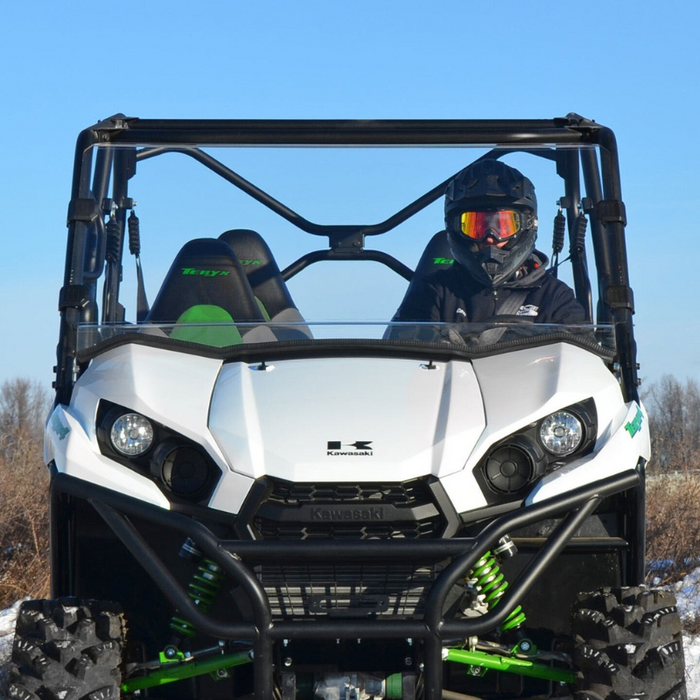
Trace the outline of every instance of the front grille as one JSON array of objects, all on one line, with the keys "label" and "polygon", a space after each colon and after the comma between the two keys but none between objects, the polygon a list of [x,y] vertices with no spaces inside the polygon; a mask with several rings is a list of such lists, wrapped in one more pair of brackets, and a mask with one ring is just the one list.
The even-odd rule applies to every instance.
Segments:
[{"label": "front grille", "polygon": [[331,484],[310,484],[279,481],[275,480],[271,491],[267,498],[268,502],[274,502],[288,506],[309,503],[367,502],[409,506],[425,502],[426,498],[425,479],[416,479],[401,483],[369,483],[351,484],[347,483]]},{"label": "front grille", "polygon": [[421,537],[433,537],[440,533],[441,523],[439,516],[421,522],[399,523],[391,524],[357,525],[350,523],[332,523],[282,524],[260,518],[255,520],[255,526],[263,539],[288,540],[331,539],[347,539],[354,540],[377,539],[413,539]]},{"label": "front grille", "polygon": [[255,535],[263,539],[287,540],[328,539],[412,539],[428,537],[440,537],[445,528],[445,519],[437,503],[427,479],[415,479],[400,483],[314,484],[285,482],[277,480],[269,480],[269,487],[254,512],[251,522]]},{"label": "front grille", "polygon": [[422,614],[427,593],[440,570],[439,565],[416,568],[408,565],[357,564],[341,565],[318,564],[280,567],[276,566],[259,566],[256,571],[270,601],[273,617],[285,619],[324,617],[379,617],[388,616],[408,618]]},{"label": "front grille", "polygon": [[[257,482],[245,504],[237,523],[239,533],[265,540],[348,540],[440,538],[454,525],[456,514],[443,511],[450,506],[436,479],[430,477],[390,483],[294,483],[266,477]],[[428,556],[420,561],[387,563],[366,560],[337,562],[327,554],[323,560],[269,564],[260,562],[256,573],[270,601],[273,617],[277,619],[307,619],[317,617],[388,617],[410,618],[422,615],[427,594],[441,569],[437,556]]]}]

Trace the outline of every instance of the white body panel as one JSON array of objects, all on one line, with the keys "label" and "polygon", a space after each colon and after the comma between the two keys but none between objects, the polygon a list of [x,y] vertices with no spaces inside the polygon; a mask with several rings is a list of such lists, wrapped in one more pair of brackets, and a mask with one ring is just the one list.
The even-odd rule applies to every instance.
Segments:
[{"label": "white body panel", "polygon": [[223,473],[208,506],[237,514],[255,478],[266,475],[294,482],[399,482],[431,474],[440,480],[458,513],[485,507],[489,500],[475,479],[474,469],[492,445],[554,411],[593,397],[599,421],[595,452],[544,477],[527,498],[531,503],[634,467],[650,454],[646,419],[635,435],[624,428],[639,410],[636,404],[625,405],[616,381],[600,358],[572,345],[560,344],[511,352],[476,360],[444,362],[428,365],[415,359],[341,358],[282,360],[264,366],[220,361],[146,346],[124,345],[96,358],[76,384],[71,407],[57,407],[47,437],[46,454],[59,471],[167,508],[168,500],[153,481],[99,454],[94,420],[100,398],[139,412],[201,445]]},{"label": "white body panel", "polygon": [[[433,370],[416,360],[381,360],[366,358],[296,360],[276,363],[267,371],[257,371],[246,365],[236,364],[224,366],[212,400],[210,427],[235,470],[253,477],[269,475],[296,482],[331,481],[401,481],[432,473],[439,476],[460,470],[485,426],[480,394],[472,367],[467,363],[438,364]],[[341,442],[341,450],[328,451],[328,442]],[[363,450],[350,445],[358,441],[371,443]]]},{"label": "white body panel", "polygon": [[57,406],[49,419],[49,428],[45,450],[47,462],[54,461],[58,471],[69,475],[164,508],[169,508],[169,502],[153,481],[114,461],[100,454],[95,443],[90,441],[89,437],[76,417],[62,406]]},{"label": "white body panel", "polygon": [[[491,446],[514,432],[556,411],[591,397],[595,399],[598,416],[598,437],[610,435],[613,421],[627,411],[618,384],[600,358],[575,346],[562,343],[546,347],[538,347],[474,360],[473,364],[483,397],[487,426],[468,458],[464,470],[442,481],[459,513],[485,506],[487,502],[476,486],[472,471]],[[619,461],[605,460],[601,478],[636,467],[639,455],[648,459],[648,452],[636,451],[637,446],[625,445],[632,448],[624,454],[617,454]],[[567,488],[556,488],[552,486],[540,500],[564,492]],[[582,484],[596,480],[588,473],[581,472]],[[569,465],[570,470],[576,470],[583,460],[577,460]]]}]

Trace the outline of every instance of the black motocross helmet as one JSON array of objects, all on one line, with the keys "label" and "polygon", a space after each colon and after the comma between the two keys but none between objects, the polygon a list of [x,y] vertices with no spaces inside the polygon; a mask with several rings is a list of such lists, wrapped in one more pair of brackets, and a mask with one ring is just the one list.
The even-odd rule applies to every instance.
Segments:
[{"label": "black motocross helmet", "polygon": [[[445,199],[445,224],[451,249],[455,260],[467,269],[476,280],[487,287],[496,288],[508,280],[523,264],[533,251],[537,233],[537,203],[533,183],[516,169],[494,159],[483,159],[475,162],[456,175],[446,188]],[[494,245],[481,247],[478,242],[463,233],[463,212],[495,212],[500,210],[515,210],[521,223],[517,233],[509,238],[505,246],[500,248]]]}]

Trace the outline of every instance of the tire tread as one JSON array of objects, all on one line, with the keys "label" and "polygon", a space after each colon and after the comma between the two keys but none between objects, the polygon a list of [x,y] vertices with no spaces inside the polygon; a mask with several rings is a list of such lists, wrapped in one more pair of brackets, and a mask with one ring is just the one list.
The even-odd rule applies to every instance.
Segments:
[{"label": "tire tread", "polygon": [[72,597],[53,600],[33,600],[23,603],[18,614],[12,658],[8,696],[11,700],[119,700],[121,677],[120,666],[125,633],[125,622],[120,610],[115,604],[101,601],[78,601]]},{"label": "tire tread", "polygon": [[599,697],[603,700],[633,700],[640,697],[646,700],[686,700],[685,673],[680,619],[673,594],[663,590],[632,587],[628,588],[607,588],[596,592],[579,594],[573,606],[573,625],[575,649],[575,663],[579,671],[577,700]]}]

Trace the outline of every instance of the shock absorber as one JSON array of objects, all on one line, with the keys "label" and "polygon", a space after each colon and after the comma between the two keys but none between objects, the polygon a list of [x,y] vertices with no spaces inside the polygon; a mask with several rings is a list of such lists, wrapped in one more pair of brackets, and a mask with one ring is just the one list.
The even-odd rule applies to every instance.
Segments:
[{"label": "shock absorber", "polygon": [[[190,538],[184,543],[180,555],[197,561],[197,567],[188,586],[188,594],[198,608],[204,613],[208,611],[214,602],[221,587],[224,577],[221,567],[215,562],[204,557]],[[192,623],[181,617],[177,611],[171,619],[170,628],[181,637],[192,638],[197,634],[197,630]]]},{"label": "shock absorber", "polygon": [[106,258],[109,263],[116,264],[120,263],[122,246],[120,225],[116,219],[110,218],[105,227],[106,231]]},{"label": "shock absorber", "polygon": [[575,230],[575,248],[577,253],[585,252],[585,239],[588,221],[585,215],[581,214],[576,218],[574,230]]},{"label": "shock absorber", "polygon": [[146,295],[142,268],[140,254],[141,249],[140,236],[140,221],[132,209],[127,221],[128,227],[128,237],[130,254],[134,256],[136,264],[137,294],[137,322],[142,323],[148,314],[149,307]]},{"label": "shock absorber", "polygon": [[563,249],[565,236],[566,219],[560,207],[554,219],[552,250],[552,262],[551,267],[552,273],[556,278],[559,262],[559,255]]},{"label": "shock absorber", "polygon": [[[467,579],[479,594],[484,596],[483,600],[490,611],[496,607],[509,585],[500,569],[498,562],[503,556],[512,556],[516,553],[515,546],[507,535],[499,541],[499,547],[495,549],[494,553],[486,552],[470,571]],[[517,606],[500,626],[502,632],[519,628],[524,622],[526,618],[521,606]]]}]

